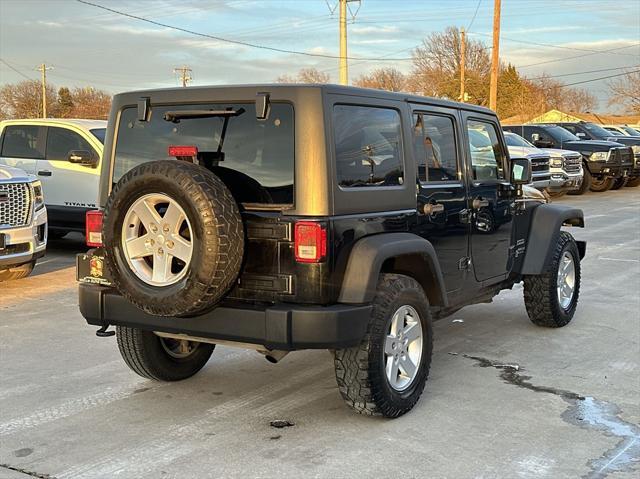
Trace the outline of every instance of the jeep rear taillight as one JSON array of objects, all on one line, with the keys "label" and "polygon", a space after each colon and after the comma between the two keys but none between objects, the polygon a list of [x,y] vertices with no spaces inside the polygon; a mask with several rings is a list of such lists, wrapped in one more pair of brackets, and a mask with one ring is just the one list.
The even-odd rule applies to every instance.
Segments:
[{"label": "jeep rear taillight", "polygon": [[306,221],[295,222],[294,237],[295,257],[297,262],[310,263],[314,263],[322,261],[326,257],[327,249],[327,234],[326,229],[321,223]]},{"label": "jeep rear taillight", "polygon": [[198,148],[195,146],[180,146],[172,145],[168,147],[168,155],[172,157],[180,158],[184,157],[191,158],[196,158],[198,154]]},{"label": "jeep rear taillight", "polygon": [[103,246],[102,238],[102,234],[103,212],[100,210],[93,210],[86,213],[86,244],[90,247],[99,247]]}]

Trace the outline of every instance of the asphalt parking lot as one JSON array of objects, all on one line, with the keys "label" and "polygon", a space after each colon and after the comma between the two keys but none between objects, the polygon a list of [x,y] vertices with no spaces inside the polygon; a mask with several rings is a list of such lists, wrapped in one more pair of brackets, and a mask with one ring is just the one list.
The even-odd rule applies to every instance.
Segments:
[{"label": "asphalt parking lot", "polygon": [[[574,230],[575,237],[588,240],[580,303],[572,324],[558,331],[533,327],[526,315],[520,286],[499,295],[493,303],[468,307],[435,324],[435,346],[430,378],[422,399],[411,413],[395,421],[355,415],[344,405],[335,386],[332,359],[326,351],[295,352],[274,366],[254,352],[220,346],[203,372],[182,383],[158,384],[138,377],[121,361],[114,338],[98,338],[77,311],[73,254],[83,248],[81,235],[54,242],[32,277],[0,286],[0,478],[54,477],[59,479],[84,478],[327,477],[339,478],[400,477],[494,478],[637,477],[640,461],[640,188],[562,199],[585,210],[586,230]],[[294,425],[276,430],[269,422],[282,418]]]}]

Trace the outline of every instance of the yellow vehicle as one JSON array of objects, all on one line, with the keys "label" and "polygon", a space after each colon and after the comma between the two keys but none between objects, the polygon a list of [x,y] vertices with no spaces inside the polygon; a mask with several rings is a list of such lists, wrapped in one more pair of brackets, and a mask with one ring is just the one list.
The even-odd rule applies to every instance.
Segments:
[{"label": "yellow vehicle", "polygon": [[60,238],[72,231],[84,232],[86,211],[96,209],[104,138],[107,122],[103,120],[61,119],[20,119],[0,122],[0,165],[18,168],[41,179],[49,220],[49,238]]}]

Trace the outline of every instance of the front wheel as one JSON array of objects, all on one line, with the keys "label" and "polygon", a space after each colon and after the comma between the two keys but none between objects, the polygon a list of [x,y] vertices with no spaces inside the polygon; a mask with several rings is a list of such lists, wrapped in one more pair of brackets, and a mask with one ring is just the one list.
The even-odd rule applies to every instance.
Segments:
[{"label": "front wheel", "polygon": [[617,190],[622,188],[626,186],[628,181],[628,177],[621,177],[616,179],[615,179],[611,188],[613,190]]},{"label": "front wheel", "polygon": [[636,177],[630,177],[627,182],[625,186],[628,187],[635,187],[640,186],[640,176]]},{"label": "front wheel", "polygon": [[193,376],[204,367],[213,352],[215,345],[184,340],[163,338],[150,331],[127,327],[116,326],[116,335],[118,346],[122,357],[129,368],[142,377],[159,381],[179,381]]},{"label": "front wheel", "polygon": [[609,190],[613,187],[614,183],[614,178],[608,177],[599,179],[593,178],[591,180],[590,190],[593,192],[604,192]]},{"label": "front wheel", "polygon": [[422,393],[428,376],[432,353],[432,327],[427,298],[420,284],[411,277],[395,274],[383,274],[380,278],[366,335],[357,347],[335,350],[335,371],[340,393],[349,406],[361,414],[378,415],[393,418],[403,415],[414,407]]},{"label": "front wheel", "polygon": [[562,327],[568,324],[573,318],[578,302],[581,275],[580,264],[580,255],[574,239],[569,233],[561,231],[559,239],[550,264],[546,272],[540,275],[529,275],[524,277],[524,297],[526,309],[530,319],[535,325],[554,328]]}]

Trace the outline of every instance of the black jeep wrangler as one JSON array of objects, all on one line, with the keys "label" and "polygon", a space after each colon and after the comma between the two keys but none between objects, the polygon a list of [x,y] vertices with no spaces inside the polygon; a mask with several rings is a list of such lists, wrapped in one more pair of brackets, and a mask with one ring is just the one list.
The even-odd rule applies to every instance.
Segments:
[{"label": "black jeep wrangler", "polygon": [[[94,249],[78,257],[79,305],[88,323],[99,327],[98,336],[116,334],[121,355],[132,370],[149,379],[172,381],[188,378],[204,366],[218,343],[254,348],[275,363],[291,350],[328,348],[334,355],[338,388],[348,404],[361,413],[398,417],[412,408],[425,388],[432,354],[432,321],[466,305],[490,301],[499,292],[523,281],[526,307],[531,321],[539,326],[562,327],[570,322],[576,310],[580,285],[580,261],[587,247],[560,227],[584,225],[582,210],[553,204],[527,194],[532,169],[528,159],[510,159],[499,122],[492,111],[480,107],[403,94],[330,85],[265,85],[233,87],[199,87],[133,92],[115,96],[109,121],[101,183],[101,210],[87,214],[87,240]],[[487,146],[478,147],[469,141],[470,133],[487,136]]]}]

